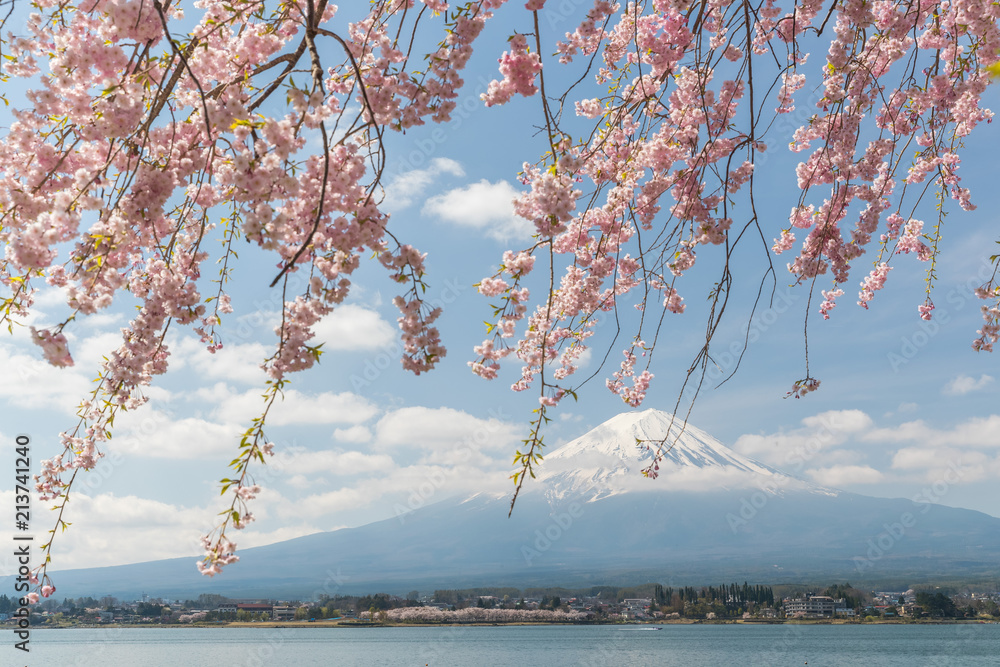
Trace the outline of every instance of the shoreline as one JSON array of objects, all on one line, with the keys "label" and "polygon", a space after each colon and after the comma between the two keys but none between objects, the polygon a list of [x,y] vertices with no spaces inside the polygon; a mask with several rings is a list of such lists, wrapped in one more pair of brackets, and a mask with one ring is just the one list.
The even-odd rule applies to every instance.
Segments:
[{"label": "shoreline", "polygon": [[421,628],[432,627],[491,627],[514,626],[623,626],[650,627],[676,625],[837,625],[849,626],[866,625],[926,625],[930,626],[947,625],[981,624],[990,625],[1000,622],[974,619],[934,620],[894,620],[854,621],[842,619],[711,619],[677,619],[666,621],[634,622],[579,622],[575,623],[529,622],[494,623],[490,622],[452,623],[384,623],[328,621],[232,622],[176,624],[88,624],[53,626],[33,626],[31,630],[116,629],[145,628],[172,629],[196,628],[201,629],[234,628],[286,629],[303,628],[365,628],[369,629],[407,627]]}]

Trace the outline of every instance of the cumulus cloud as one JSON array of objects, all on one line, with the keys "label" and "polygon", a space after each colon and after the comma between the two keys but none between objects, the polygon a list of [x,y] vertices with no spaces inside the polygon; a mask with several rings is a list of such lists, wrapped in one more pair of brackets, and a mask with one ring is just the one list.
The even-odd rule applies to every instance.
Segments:
[{"label": "cumulus cloud", "polygon": [[428,187],[441,176],[447,174],[462,177],[465,173],[460,164],[454,160],[446,158],[433,158],[426,168],[411,170],[400,174],[391,179],[386,187],[386,197],[382,207],[389,211],[400,211],[408,207],[425,192]]},{"label": "cumulus cloud", "polygon": [[[267,420],[270,425],[360,424],[376,415],[380,409],[365,398],[351,392],[310,394],[291,389],[284,391],[284,398],[279,398],[271,408]],[[219,421],[236,424],[242,424],[259,415],[264,405],[258,389],[239,393],[234,392],[226,385],[219,383],[213,387],[197,390],[196,397],[215,404],[214,417]]]},{"label": "cumulus cloud", "polygon": [[72,528],[58,535],[58,556],[54,564],[59,569],[107,566],[185,556],[196,556],[200,551],[198,543],[199,529],[213,519],[213,512],[202,509],[175,505],[132,495],[117,496],[111,493],[91,494],[76,492],[71,503]]},{"label": "cumulus cloud", "polygon": [[475,465],[444,466],[431,464],[421,464],[391,469],[359,480],[353,485],[310,495],[297,501],[294,506],[287,509],[294,516],[302,515],[313,518],[347,512],[355,515],[371,507],[391,508],[390,516],[398,516],[456,495],[469,495],[480,492],[500,492],[509,490],[509,481],[505,464],[503,470],[484,468],[478,460]]},{"label": "cumulus cloud", "polygon": [[[280,321],[280,313],[276,311],[267,315],[243,316],[229,333],[223,331],[223,349],[211,354],[199,340],[191,336],[182,336],[170,342],[170,369],[196,368],[199,376],[214,380],[226,380],[261,386],[267,377],[259,365],[273,353],[273,343],[241,342],[257,332],[270,333]],[[374,310],[355,304],[341,305],[313,326],[315,336],[308,342],[312,345],[323,344],[324,351],[352,351],[375,350],[391,344],[397,334],[397,329]],[[120,345],[120,335],[115,335],[110,339],[101,336],[99,348],[96,342],[88,342],[85,352],[97,358]]]},{"label": "cumulus cloud", "polygon": [[[745,434],[740,436],[733,445],[733,449],[743,454],[784,469],[801,466],[808,463],[817,464],[821,458],[827,462],[834,454],[831,450],[871,428],[874,423],[867,414],[859,410],[828,411],[803,419],[801,428],[769,434]],[[836,458],[843,458],[842,451]]]},{"label": "cumulus cloud", "polygon": [[132,456],[176,460],[199,459],[217,459],[233,453],[246,426],[238,423],[219,423],[195,417],[177,417],[146,406],[137,411],[123,414],[116,421],[116,431],[109,450]]},{"label": "cumulus cloud", "polygon": [[54,410],[66,415],[75,415],[80,402],[92,388],[90,380],[95,369],[79,364],[69,368],[55,368],[42,359],[40,348],[35,348],[38,352],[37,356],[17,352],[5,346],[0,348],[0,366],[4,372],[4,381],[0,383],[0,398],[6,399],[10,405],[20,408]]},{"label": "cumulus cloud", "polygon": [[[930,469],[947,467],[949,463],[965,458],[967,463],[973,462],[968,454],[953,448],[918,447],[906,447],[899,450],[893,456],[892,465],[893,469],[910,470]],[[980,452],[975,452],[974,463],[982,463],[988,458]]]},{"label": "cumulus cloud", "polygon": [[[132,495],[116,495],[112,493],[88,493],[79,491],[73,494],[71,529],[58,535],[58,555],[54,564],[58,570],[89,567],[101,567],[179,557],[192,557],[191,569],[202,550],[199,543],[200,536],[208,531],[217,518],[218,507],[201,507],[178,505]],[[241,549],[268,544],[317,532],[320,528],[301,521],[301,517],[291,516],[294,520],[260,531],[255,524],[240,533],[238,542]],[[294,505],[273,492],[264,492],[255,504],[255,513],[262,513],[267,505]]]},{"label": "cumulus cloud", "polygon": [[353,487],[345,487],[316,494],[310,495],[300,500],[297,507],[279,508],[279,515],[289,518],[296,518],[303,515],[315,520],[315,519],[324,515],[348,512],[365,507],[380,498],[382,494],[370,494],[358,486]]},{"label": "cumulus cloud", "polygon": [[950,484],[955,483],[955,477],[964,485],[987,479],[994,480],[1000,475],[1000,456],[992,456],[979,450],[965,450],[953,448],[940,448],[916,446],[903,448],[896,452],[892,461],[892,468],[919,476],[924,482],[933,484],[945,479]]},{"label": "cumulus cloud", "polygon": [[380,471],[387,472],[395,467],[393,460],[390,456],[383,454],[367,454],[356,451],[300,451],[281,458],[281,468],[289,473],[298,474],[331,473],[335,475],[346,475],[351,476]]},{"label": "cumulus cloud", "polygon": [[341,442],[358,443],[365,443],[370,441],[373,437],[371,432],[366,426],[356,425],[348,428],[338,428],[334,430],[333,438]]},{"label": "cumulus cloud", "polygon": [[435,461],[444,462],[452,460],[447,456],[463,454],[465,460],[478,455],[479,450],[498,450],[509,449],[520,437],[520,425],[507,422],[495,417],[482,419],[461,411],[449,408],[408,407],[393,411],[381,418],[376,425],[374,447],[385,450],[413,448],[436,453]]},{"label": "cumulus cloud", "polygon": [[177,341],[172,347],[171,370],[187,367],[196,368],[199,376],[213,380],[225,380],[262,386],[267,377],[259,365],[274,351],[259,342],[224,344],[222,349],[213,354],[206,349],[204,344],[192,337],[186,336]]},{"label": "cumulus cloud", "polygon": [[855,465],[836,465],[824,468],[810,469],[805,473],[816,482],[822,485],[836,487],[844,487],[853,485],[870,484],[881,482],[884,478],[883,473],[869,466]]},{"label": "cumulus cloud", "polygon": [[515,215],[512,200],[521,194],[506,181],[492,183],[484,179],[478,182],[437,195],[427,200],[422,211],[424,215],[434,216],[455,225],[484,231],[490,237],[502,242],[530,239],[535,230],[531,223]]},{"label": "cumulus cloud", "polygon": [[863,439],[870,441],[895,442],[915,442],[925,446],[943,447],[948,446],[955,447],[1000,448],[1000,415],[989,415],[991,416],[973,418],[958,424],[950,429],[940,429],[932,427],[922,420],[907,422],[895,427],[875,429],[863,435]]},{"label": "cumulus cloud", "polygon": [[345,351],[370,350],[382,348],[392,343],[397,333],[397,329],[386,321],[375,311],[353,304],[339,306],[329,315],[320,320],[314,327],[315,337],[309,342],[313,345],[323,343],[323,350]]},{"label": "cumulus cloud", "polygon": [[943,389],[943,393],[956,396],[968,394],[982,389],[991,384],[995,380],[991,375],[982,374],[978,379],[965,375],[959,375],[948,383]]},{"label": "cumulus cloud", "polygon": [[806,427],[829,432],[835,434],[851,434],[861,432],[870,428],[873,423],[872,419],[861,410],[852,409],[850,410],[836,410],[824,412],[811,417],[804,418],[801,423]]}]

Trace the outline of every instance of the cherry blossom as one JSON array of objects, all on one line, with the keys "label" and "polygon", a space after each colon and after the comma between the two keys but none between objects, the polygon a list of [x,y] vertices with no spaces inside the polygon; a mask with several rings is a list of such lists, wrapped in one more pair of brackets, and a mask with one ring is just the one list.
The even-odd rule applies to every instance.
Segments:
[{"label": "cherry blossom", "polygon": [[[327,0],[299,0],[281,4],[107,0],[81,3],[40,0],[23,27],[5,37],[2,80],[18,77],[28,89],[0,143],[0,282],[5,290],[0,318],[9,328],[31,322],[39,289],[59,288],[65,296],[64,319],[30,333],[48,364],[72,366],[71,335],[82,319],[107,310],[127,293],[139,306],[99,369],[94,387],[35,481],[39,495],[56,502],[59,530],[76,475],[95,466],[110,442],[115,416],[146,403],[146,388],[170,369],[169,328],[189,327],[211,353],[225,347],[226,322],[238,315],[228,281],[239,263],[236,243],[250,243],[274,260],[270,288],[282,294],[273,352],[260,362],[269,376],[258,415],[242,435],[229,477],[220,481],[230,507],[205,539],[201,572],[212,576],[238,559],[227,533],[254,520],[248,506],[261,491],[252,474],[276,449],[266,432],[268,412],[297,373],[313,368],[323,355],[313,329],[352,295],[352,277],[370,257],[394,286],[403,368],[418,375],[433,370],[447,354],[437,324],[442,311],[422,299],[433,279],[426,256],[399,233],[381,202],[391,134],[451,120],[469,62],[506,0],[388,0],[371,3],[351,22]],[[729,262],[738,247],[763,238],[773,254],[787,253],[787,281],[822,292],[821,314],[827,319],[846,283],[865,273],[857,303],[866,308],[900,262],[928,262],[925,294],[915,316],[931,318],[935,260],[943,250],[941,224],[949,206],[972,211],[976,203],[961,177],[963,144],[994,115],[980,103],[1000,58],[1000,5],[962,0],[843,2],[765,0],[752,8],[725,0],[584,3],[571,22],[554,31],[544,18],[555,3],[533,0],[504,7],[513,28],[496,28],[498,73],[479,102],[523,109],[539,150],[524,157],[514,212],[534,227],[530,245],[509,249],[477,285],[494,310],[470,370],[484,378],[508,380],[513,391],[537,391],[537,407],[512,475],[518,490],[541,458],[544,422],[586,382],[578,371],[596,331],[627,303],[635,306],[620,367],[606,378],[606,386],[629,405],[639,406],[654,383],[653,356],[693,300],[685,279],[697,268],[718,272],[705,339],[684,379],[699,387],[735,279]],[[758,219],[759,173],[770,150],[787,145],[799,158],[788,221]],[[1000,299],[994,279],[976,292],[986,303],[974,348],[990,352],[999,337]],[[820,386],[807,370],[788,395],[804,396]],[[37,585],[52,592],[46,569],[56,530],[46,545]],[[806,51],[818,44],[825,52],[820,63]]]}]

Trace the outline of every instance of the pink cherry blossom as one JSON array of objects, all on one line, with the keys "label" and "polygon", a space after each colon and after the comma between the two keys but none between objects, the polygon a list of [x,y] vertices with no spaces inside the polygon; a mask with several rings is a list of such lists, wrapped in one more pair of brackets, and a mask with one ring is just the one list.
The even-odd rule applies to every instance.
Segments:
[{"label": "pink cherry blossom", "polygon": [[[492,108],[525,97],[515,108],[536,147],[521,163],[514,213],[533,229],[530,243],[506,250],[477,286],[494,310],[469,368],[486,379],[508,380],[513,390],[539,392],[517,487],[541,456],[543,423],[587,381],[578,374],[600,329],[626,311],[624,359],[604,384],[631,407],[655,392],[653,352],[678,337],[670,327],[698,296],[686,282],[695,270],[719,272],[709,296],[710,323],[699,359],[712,358],[712,336],[732,294],[731,262],[754,237],[787,257],[788,282],[811,290],[819,277],[831,281],[819,309],[826,320],[847,283],[866,271],[857,302],[866,309],[895,266],[928,261],[919,318],[930,319],[943,220],[950,209],[974,210],[974,196],[962,179],[962,151],[994,114],[982,104],[998,59],[1000,5],[962,0],[907,3],[847,1],[832,8],[817,0],[747,6],[727,1],[652,0],[648,3],[476,0],[459,4],[435,0],[371,3],[348,19],[331,3],[248,5],[202,0],[189,7],[139,0],[39,1],[22,26],[6,25],[4,76],[22,79],[4,89],[19,98],[0,144],[0,283],[5,291],[0,319],[11,328],[33,321],[37,290],[57,287],[66,298],[61,321],[30,331],[48,364],[72,366],[69,343],[80,320],[124,301],[137,306],[52,457],[41,463],[35,490],[63,510],[77,472],[94,468],[110,445],[115,416],[149,401],[146,389],[172,366],[167,332],[188,326],[211,353],[226,348],[230,317],[240,317],[230,284],[244,243],[271,259],[275,275],[265,277],[279,303],[273,350],[261,363],[268,377],[259,415],[242,435],[229,477],[220,480],[230,506],[205,541],[200,570],[211,577],[238,559],[225,531],[253,521],[249,506],[263,490],[252,474],[276,449],[266,431],[267,415],[290,381],[322,359],[314,328],[353,295],[355,275],[368,260],[394,283],[402,367],[417,375],[434,369],[447,355],[438,326],[443,310],[426,297],[436,261],[409,243],[382,203],[397,135],[453,120],[475,50],[497,59],[499,74],[473,102]],[[993,279],[975,293],[986,302],[974,348],[990,352],[1000,331],[1000,297]],[[783,187],[760,181],[771,151],[786,144],[798,157],[794,180]],[[791,192],[788,221],[764,219],[759,201]],[[820,387],[808,368],[789,394],[802,397]],[[45,565],[33,585],[51,589]]]}]

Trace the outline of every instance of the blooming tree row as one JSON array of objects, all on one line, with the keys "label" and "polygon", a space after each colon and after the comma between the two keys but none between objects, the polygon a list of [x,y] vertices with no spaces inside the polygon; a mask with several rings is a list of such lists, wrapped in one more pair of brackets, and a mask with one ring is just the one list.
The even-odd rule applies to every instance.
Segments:
[{"label": "blooming tree row", "polygon": [[[455,610],[444,610],[434,607],[403,607],[389,610],[385,614],[385,619],[392,622],[411,623],[515,623],[526,622],[549,623],[568,623],[585,621],[589,616],[586,612],[533,609],[487,609],[476,607],[471,607]],[[371,611],[366,611],[359,614],[361,620],[371,620]]]},{"label": "blooming tree row", "polygon": [[[424,255],[396,235],[382,204],[387,134],[450,121],[475,44],[503,10],[520,26],[499,55],[499,70],[481,100],[488,108],[527,97],[542,133],[542,155],[526,156],[515,211],[535,226],[533,243],[504,253],[499,269],[479,282],[480,292],[500,304],[471,366],[476,375],[497,378],[502,360],[513,355],[523,367],[514,391],[536,390],[540,402],[512,475],[518,490],[540,459],[547,413],[575,391],[577,363],[601,318],[612,318],[624,294],[638,295],[639,319],[606,386],[630,406],[640,405],[653,379],[651,364],[664,320],[685,312],[684,277],[700,259],[719,271],[704,343],[687,376],[700,387],[714,333],[725,312],[733,279],[728,262],[737,244],[758,241],[765,252],[790,253],[790,278],[824,297],[817,311],[826,319],[851,281],[861,281],[857,301],[866,309],[903,254],[928,263],[926,298],[918,306],[919,317],[932,318],[934,273],[948,201],[965,210],[974,207],[960,176],[962,142],[993,114],[979,104],[998,60],[1000,5],[982,0],[648,0],[624,3],[582,0],[570,30],[550,28],[547,2],[375,0],[353,20],[325,0],[92,0],[35,0],[23,30],[3,36],[2,83],[21,78],[29,89],[0,142],[0,281],[4,286],[0,319],[10,327],[28,317],[43,285],[63,289],[69,312],[60,323],[31,332],[47,362],[59,367],[74,364],[65,331],[128,294],[139,306],[54,457],[45,462],[36,486],[44,499],[56,501],[59,529],[74,480],[104,454],[116,415],[146,403],[145,387],[169,368],[168,328],[187,325],[211,352],[223,346],[238,242],[250,242],[276,258],[272,286],[285,303],[272,354],[262,361],[269,377],[259,416],[247,427],[222,489],[230,500],[215,531],[205,537],[201,571],[212,576],[237,559],[230,533],[254,520],[248,504],[260,490],[250,470],[274,452],[265,432],[268,412],[294,373],[314,366],[322,351],[311,343],[313,326],[347,298],[362,258],[372,256],[396,283],[404,367],[417,374],[432,370],[446,353],[434,324],[440,313],[420,298],[426,285]],[[764,153],[785,142],[803,157],[797,171],[798,196],[783,230],[760,224],[754,204],[755,171]],[[1000,333],[1000,289],[995,276],[979,288],[985,322],[973,346],[991,351]],[[52,540],[35,578],[42,596],[55,591],[47,572]],[[773,129],[799,105],[803,124],[785,137]],[[921,220],[913,213],[925,195],[938,200],[938,218]],[[796,397],[819,387],[806,362],[806,376],[794,384]],[[872,268],[862,277],[852,265],[865,255]],[[809,76],[819,96],[802,102]]]}]

